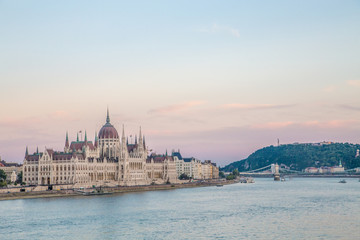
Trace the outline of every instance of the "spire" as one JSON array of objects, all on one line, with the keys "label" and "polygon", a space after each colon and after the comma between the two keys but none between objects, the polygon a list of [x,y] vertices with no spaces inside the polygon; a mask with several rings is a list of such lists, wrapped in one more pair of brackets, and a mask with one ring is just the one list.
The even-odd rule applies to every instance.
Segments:
[{"label": "spire", "polygon": [[84,140],[86,144],[87,142],[87,133],[85,129],[85,137]]},{"label": "spire", "polygon": [[135,146],[137,143],[137,136],[135,134]]},{"label": "spire", "polygon": [[28,146],[26,146],[26,149],[25,156],[28,156]]},{"label": "spire", "polygon": [[128,145],[128,138],[127,136],[126,144]]},{"label": "spire", "polygon": [[77,143],[79,140],[79,135],[77,131]]},{"label": "spire", "polygon": [[68,148],[69,146],[68,133],[69,132],[66,132],[66,136],[65,147]]},{"label": "spire", "polygon": [[97,133],[95,130],[95,137],[94,146],[97,147],[98,146],[98,142]]},{"label": "spire", "polygon": [[146,148],[145,141],[145,136],[143,136],[143,144],[144,148]]},{"label": "spire", "polygon": [[166,148],[166,156],[168,156],[168,153]]},{"label": "spire", "polygon": [[39,154],[39,151],[37,146],[36,154]]},{"label": "spire", "polygon": [[107,114],[106,123],[110,123],[109,110],[108,106],[107,108]]},{"label": "spire", "polygon": [[125,139],[124,127],[124,123],[122,126],[122,139]]},{"label": "spire", "polygon": [[139,143],[140,145],[143,141],[142,136],[141,127],[140,125],[139,136]]}]

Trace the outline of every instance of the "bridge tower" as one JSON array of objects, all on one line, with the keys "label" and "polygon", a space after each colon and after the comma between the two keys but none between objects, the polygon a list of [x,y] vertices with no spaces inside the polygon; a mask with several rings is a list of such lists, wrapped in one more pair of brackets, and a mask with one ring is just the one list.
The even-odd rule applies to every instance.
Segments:
[{"label": "bridge tower", "polygon": [[280,179],[279,166],[276,162],[275,166],[274,181],[280,181]]}]

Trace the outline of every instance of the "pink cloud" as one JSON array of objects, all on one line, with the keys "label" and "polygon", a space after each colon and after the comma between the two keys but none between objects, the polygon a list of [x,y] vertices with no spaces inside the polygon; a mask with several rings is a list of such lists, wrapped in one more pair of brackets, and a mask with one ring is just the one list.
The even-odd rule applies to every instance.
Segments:
[{"label": "pink cloud", "polygon": [[55,111],[49,114],[51,115],[48,115],[52,118],[57,118],[55,119],[59,118],[64,119],[69,117],[69,113],[65,111],[61,110],[57,110]]},{"label": "pink cloud", "polygon": [[348,85],[353,86],[360,87],[360,80],[348,80],[347,83]]},{"label": "pink cloud", "polygon": [[222,108],[229,109],[242,109],[246,110],[255,109],[267,109],[278,108],[282,108],[294,106],[295,105],[284,105],[266,104],[249,104],[233,103],[229,103],[231,104],[226,104],[222,105]]},{"label": "pink cloud", "polygon": [[329,121],[321,121],[323,122],[317,121],[309,121],[302,123],[301,124],[301,125],[306,126],[314,126],[322,128],[339,128],[348,126],[354,124],[358,123],[358,121],[354,120],[331,120]]},{"label": "pink cloud", "polygon": [[167,106],[154,109],[151,110],[147,113],[152,114],[165,114],[175,112],[184,111],[189,109],[195,106],[202,105],[206,102],[203,101],[190,101],[185,103],[179,104],[169,105]]}]

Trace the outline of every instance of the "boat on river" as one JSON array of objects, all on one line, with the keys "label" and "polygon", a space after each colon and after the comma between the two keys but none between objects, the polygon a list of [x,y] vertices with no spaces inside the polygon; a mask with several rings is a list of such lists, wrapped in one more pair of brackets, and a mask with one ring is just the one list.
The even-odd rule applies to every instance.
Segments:
[{"label": "boat on river", "polygon": [[81,194],[85,196],[100,195],[107,195],[112,194],[112,192],[96,191],[92,191],[90,192],[84,192]]},{"label": "boat on river", "polygon": [[107,192],[100,188],[99,189],[95,189],[91,191],[86,191],[86,190],[82,188],[83,189],[81,189],[77,191],[76,192],[80,194],[85,196],[100,195],[108,195],[113,193],[111,192]]},{"label": "boat on river", "polygon": [[255,180],[251,177],[241,177],[239,182],[242,183],[255,183]]},{"label": "boat on river", "polygon": [[346,183],[346,181],[347,180],[343,179],[338,182],[340,183]]}]

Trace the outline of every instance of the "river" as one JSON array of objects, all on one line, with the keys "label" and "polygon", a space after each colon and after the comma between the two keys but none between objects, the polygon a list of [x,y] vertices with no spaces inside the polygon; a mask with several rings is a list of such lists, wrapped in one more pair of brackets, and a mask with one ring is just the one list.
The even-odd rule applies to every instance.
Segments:
[{"label": "river", "polygon": [[339,179],[333,178],[296,178],[283,182],[274,182],[271,178],[264,179],[258,178],[254,184],[240,184],[226,185],[222,187],[206,187],[135,193],[131,193],[102,196],[26,199],[0,201],[0,239],[7,239],[360,239],[360,182],[356,179],[348,179],[346,184],[338,183]]}]

